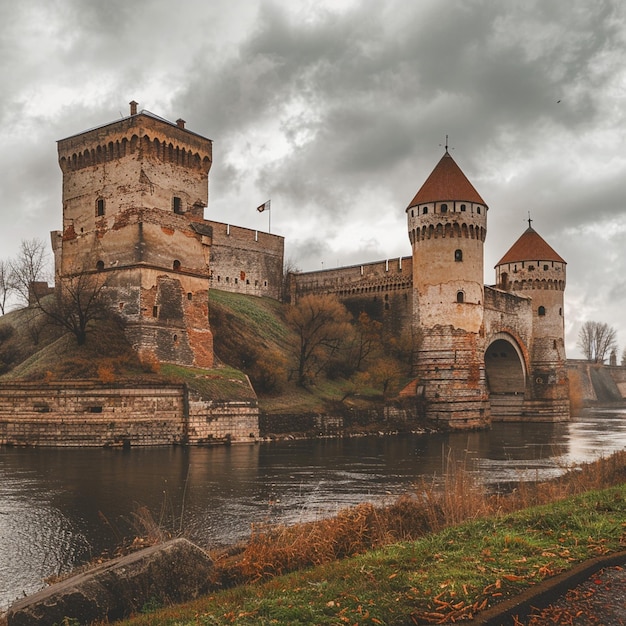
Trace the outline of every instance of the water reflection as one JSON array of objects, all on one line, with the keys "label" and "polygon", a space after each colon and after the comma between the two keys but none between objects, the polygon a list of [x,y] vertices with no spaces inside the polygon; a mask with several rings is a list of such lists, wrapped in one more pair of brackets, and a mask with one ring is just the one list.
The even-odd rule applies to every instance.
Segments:
[{"label": "water reflection", "polygon": [[626,408],[588,412],[568,424],[496,424],[490,431],[439,435],[273,443],[225,448],[172,448],[120,450],[0,450],[0,607],[24,593],[31,593],[40,588],[45,577],[64,572],[133,535],[132,513],[140,505],[147,507],[158,522],[175,533],[182,528],[188,537],[206,547],[231,543],[249,535],[251,523],[304,521],[331,514],[342,508],[366,500],[379,502],[391,499],[422,477],[438,478],[451,462],[462,462],[469,471],[476,472],[489,488],[511,481],[542,479],[559,473],[563,467],[626,447]]}]

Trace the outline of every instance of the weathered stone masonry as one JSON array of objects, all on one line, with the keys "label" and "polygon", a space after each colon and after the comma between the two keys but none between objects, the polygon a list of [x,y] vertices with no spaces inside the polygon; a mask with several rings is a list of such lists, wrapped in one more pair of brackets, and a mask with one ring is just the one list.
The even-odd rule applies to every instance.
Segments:
[{"label": "weathered stone masonry", "polygon": [[44,385],[32,383],[12,383],[0,385],[0,445],[85,447],[90,446],[137,446],[253,442],[259,439],[257,402],[217,402],[204,399],[180,385],[109,386],[90,382],[66,384],[54,383]]}]

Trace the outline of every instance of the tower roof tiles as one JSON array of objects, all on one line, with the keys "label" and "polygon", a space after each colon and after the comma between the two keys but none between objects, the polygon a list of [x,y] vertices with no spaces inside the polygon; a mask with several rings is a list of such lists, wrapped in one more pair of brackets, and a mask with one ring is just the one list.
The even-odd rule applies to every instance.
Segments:
[{"label": "tower roof tiles", "polygon": [[407,207],[410,208],[419,204],[444,201],[462,201],[478,203],[487,206],[484,201],[451,156],[447,150],[443,156]]},{"label": "tower roof tiles", "polygon": [[566,263],[562,257],[530,226],[525,231],[496,265],[497,266],[502,264],[533,260],[538,261],[554,261]]}]

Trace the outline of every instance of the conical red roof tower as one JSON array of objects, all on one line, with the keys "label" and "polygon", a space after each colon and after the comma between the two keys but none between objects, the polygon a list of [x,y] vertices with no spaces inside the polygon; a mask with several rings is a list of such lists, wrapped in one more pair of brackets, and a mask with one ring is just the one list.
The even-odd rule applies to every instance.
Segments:
[{"label": "conical red roof tower", "polygon": [[445,153],[417,193],[409,204],[408,208],[423,204],[434,202],[459,201],[478,203],[487,206],[484,201],[446,149]]}]

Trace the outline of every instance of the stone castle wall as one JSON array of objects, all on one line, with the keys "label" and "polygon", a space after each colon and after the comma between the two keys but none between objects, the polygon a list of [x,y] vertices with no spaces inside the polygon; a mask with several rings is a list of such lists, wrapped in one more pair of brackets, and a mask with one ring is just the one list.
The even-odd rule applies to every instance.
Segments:
[{"label": "stone castle wall", "polygon": [[5,383],[0,388],[0,445],[73,447],[134,446],[249,442],[258,439],[258,409],[255,403],[211,402],[189,393],[183,385],[108,386],[92,382],[65,384]]},{"label": "stone castle wall", "polygon": [[288,298],[293,304],[306,295],[335,295],[355,317],[363,311],[372,319],[383,322],[383,331],[386,336],[393,335],[397,337],[403,333],[410,332],[412,305],[412,268],[411,257],[403,257],[394,259],[332,269],[301,273],[293,273],[289,275]]},{"label": "stone castle wall", "polygon": [[282,296],[283,278],[284,238],[273,234],[212,221],[206,221],[212,229],[212,242],[210,256],[210,287],[219,290],[258,296],[264,296],[280,300]]}]

